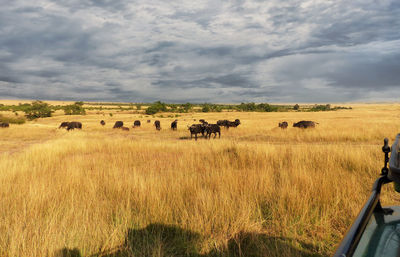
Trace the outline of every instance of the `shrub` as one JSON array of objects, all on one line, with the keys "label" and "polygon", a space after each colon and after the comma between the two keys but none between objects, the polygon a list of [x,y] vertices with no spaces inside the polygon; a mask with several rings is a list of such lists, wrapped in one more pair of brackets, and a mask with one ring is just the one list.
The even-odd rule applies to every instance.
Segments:
[{"label": "shrub", "polygon": [[313,106],[310,110],[311,111],[317,112],[320,111],[327,111],[331,110],[331,108],[330,104],[322,105],[317,105],[317,104]]},{"label": "shrub", "polygon": [[161,112],[165,112],[167,111],[167,107],[166,104],[159,101],[158,101],[154,103],[147,108],[145,113],[149,115],[152,115],[158,112],[163,111]]},{"label": "shrub", "polygon": [[32,103],[29,107],[24,110],[26,116],[28,120],[31,120],[39,118],[50,117],[53,111],[47,103],[43,102],[38,100],[33,102]]},{"label": "shrub", "polygon": [[146,111],[145,113],[149,115],[153,115],[157,113],[158,111],[158,109],[154,106],[149,106],[146,110]]},{"label": "shrub", "polygon": [[67,105],[63,107],[65,115],[85,115],[86,113],[85,109],[83,107],[83,102],[75,102],[75,104],[69,105]]},{"label": "shrub", "polygon": [[202,112],[210,112],[210,106],[207,104],[205,104],[202,109]]}]

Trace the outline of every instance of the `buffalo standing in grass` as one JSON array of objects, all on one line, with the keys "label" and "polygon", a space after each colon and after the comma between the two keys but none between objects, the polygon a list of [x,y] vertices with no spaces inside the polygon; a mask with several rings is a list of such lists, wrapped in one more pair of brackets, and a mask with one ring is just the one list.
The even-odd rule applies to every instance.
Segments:
[{"label": "buffalo standing in grass", "polygon": [[304,128],[314,128],[315,126],[315,124],[320,124],[312,121],[300,121],[298,122],[293,124],[293,127]]},{"label": "buffalo standing in grass", "polygon": [[1,122],[3,123],[0,123],[0,127],[4,128],[8,128],[9,127],[9,123],[5,122]]},{"label": "buffalo standing in grass", "polygon": [[59,127],[59,129],[62,128],[67,128],[69,123],[70,122],[62,122]]},{"label": "buffalo standing in grass", "polygon": [[212,133],[214,134],[214,138],[216,138],[218,132],[219,136],[219,139],[221,135],[220,130],[220,126],[216,124],[209,124],[205,126],[206,137],[210,138]]},{"label": "buffalo standing in grass", "polygon": [[281,123],[280,122],[278,126],[282,129],[286,129],[288,127],[288,123],[285,121]]},{"label": "buffalo standing in grass", "polygon": [[132,127],[140,127],[141,126],[141,122],[139,120],[135,120],[134,122],[134,126]]},{"label": "buffalo standing in grass", "polygon": [[103,120],[101,120],[100,123],[102,126],[106,125],[105,121]]},{"label": "buffalo standing in grass", "polygon": [[161,121],[157,120],[154,122],[154,126],[156,127],[156,130],[161,130],[161,127],[160,122]]},{"label": "buffalo standing in grass", "polygon": [[76,128],[77,129],[82,129],[82,123],[80,122],[69,122],[67,127],[67,131],[72,130]]},{"label": "buffalo standing in grass", "polygon": [[178,120],[176,120],[172,122],[171,125],[171,129],[173,130],[177,130],[177,124]]},{"label": "buffalo standing in grass", "polygon": [[230,122],[230,127],[236,127],[240,125],[241,123],[239,119],[235,119],[235,121],[234,122]]},{"label": "buffalo standing in grass", "polygon": [[123,127],[123,122],[121,121],[116,121],[113,127],[114,128],[119,128]]},{"label": "buffalo standing in grass", "polygon": [[201,133],[204,138],[204,134],[206,126],[202,124],[193,124],[188,128],[191,134],[191,140],[193,136],[194,133],[195,137],[196,142],[197,140],[197,134]]},{"label": "buffalo standing in grass", "polygon": [[228,127],[236,127],[240,125],[241,123],[239,119],[236,119],[236,120],[232,122],[233,121],[225,120],[219,120],[217,121],[217,125],[222,126],[223,126],[228,129],[230,128]]},{"label": "buffalo standing in grass", "polygon": [[225,125],[228,120],[218,120],[217,123],[217,125],[221,126],[225,126]]}]

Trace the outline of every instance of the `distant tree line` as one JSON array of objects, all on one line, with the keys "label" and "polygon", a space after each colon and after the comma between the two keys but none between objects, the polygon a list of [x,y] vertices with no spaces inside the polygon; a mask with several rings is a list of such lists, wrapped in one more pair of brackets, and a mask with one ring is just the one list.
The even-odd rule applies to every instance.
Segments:
[{"label": "distant tree line", "polygon": [[25,117],[29,120],[33,120],[39,118],[51,117],[53,113],[57,110],[63,110],[66,115],[82,115],[86,114],[85,108],[83,108],[83,102],[75,102],[74,104],[62,106],[58,105],[52,106],[42,101],[37,100],[31,103],[27,103],[15,105],[6,105],[0,104],[0,111],[11,111],[18,115],[18,111],[25,113]]},{"label": "distant tree line", "polygon": [[[331,111],[342,109],[351,109],[351,107],[347,107],[337,106],[333,107],[329,104],[322,105],[320,104],[299,106],[299,104],[291,105],[274,105],[266,103],[260,103],[256,104],[255,102],[236,104],[215,104],[209,103],[199,104],[189,103],[180,104],[166,103],[159,101],[152,103],[130,103],[126,104],[122,103],[114,103],[113,108],[111,107],[105,108],[108,110],[116,110],[120,111],[129,110],[133,110],[139,113],[144,113],[148,115],[153,115],[162,112],[180,113],[197,112],[219,112],[226,111],[249,112],[288,112],[293,111],[308,112]],[[27,103],[16,105],[4,105],[0,104],[0,111],[13,111],[17,116],[19,111],[25,113],[25,117],[30,120],[47,117],[51,117],[54,112],[58,110],[63,110],[65,115],[85,115],[87,110],[103,110],[103,106],[112,106],[112,103],[94,103],[76,102],[73,104],[63,106],[59,105],[52,106],[42,101],[34,101],[31,103]],[[91,106],[84,107],[84,103]]]}]

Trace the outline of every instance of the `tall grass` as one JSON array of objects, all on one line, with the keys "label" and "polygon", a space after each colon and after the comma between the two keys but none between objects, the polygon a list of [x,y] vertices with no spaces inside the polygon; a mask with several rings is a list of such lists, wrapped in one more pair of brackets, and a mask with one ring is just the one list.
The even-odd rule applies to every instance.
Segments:
[{"label": "tall grass", "polygon": [[[104,129],[98,123],[103,116],[89,114],[84,117],[72,117],[83,122],[85,129],[68,133],[56,128],[64,116],[41,120],[0,131],[0,141],[9,138],[22,143],[19,149],[5,145],[0,162],[0,256],[97,256],[327,256],[331,254],[368,196],[371,186],[382,165],[381,143],[384,135],[393,138],[400,129],[400,124],[390,121],[397,112],[384,110],[387,106],[357,107],[352,111],[302,114],[294,113],[265,114],[253,113],[223,113],[224,118],[240,118],[243,124],[235,129],[223,130],[221,140],[186,140],[188,133],[184,125],[193,123],[193,118],[218,119],[218,114],[188,114],[180,118],[178,133],[165,129],[172,119],[161,119],[163,130],[158,133],[151,124],[144,123],[141,128],[125,132],[111,129],[114,120],[134,121],[135,116],[121,113],[109,119]],[[320,123],[315,130],[302,130],[291,128],[285,131],[274,128],[280,120],[296,121],[301,119],[313,119]],[[383,195],[385,204],[396,203],[398,197],[388,187]]]},{"label": "tall grass", "polygon": [[24,124],[26,121],[27,120],[23,117],[16,117],[4,116],[0,114],[0,123],[5,122],[5,123],[16,124]]}]

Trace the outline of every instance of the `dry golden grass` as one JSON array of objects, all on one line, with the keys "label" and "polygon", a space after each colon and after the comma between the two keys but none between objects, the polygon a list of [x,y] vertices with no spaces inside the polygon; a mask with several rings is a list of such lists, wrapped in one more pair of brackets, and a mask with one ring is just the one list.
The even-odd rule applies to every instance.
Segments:
[{"label": "dry golden grass", "polygon": [[[400,105],[353,105],[353,110],[313,113],[232,113],[186,114],[178,118],[178,131],[174,132],[167,127],[174,118],[159,118],[163,129],[158,132],[152,125],[155,118],[137,114],[115,113],[113,117],[89,113],[85,116],[56,116],[0,130],[0,256],[98,256],[327,256],[331,254],[368,196],[374,179],[378,176],[383,162],[381,148],[384,137],[394,138],[400,130]],[[236,129],[223,130],[221,139],[191,141],[186,126],[201,118],[211,121],[239,118],[243,123]],[[298,121],[304,119],[320,122],[316,129],[303,130],[290,127],[286,130],[276,129],[278,121]],[[125,132],[111,129],[115,121],[124,120],[130,128],[135,119],[142,120],[142,127]],[[83,122],[83,130],[68,132],[57,128],[61,121],[74,120]],[[384,204],[398,204],[399,197],[389,186],[383,193]],[[99,125],[101,118],[107,122],[105,128]]]}]

